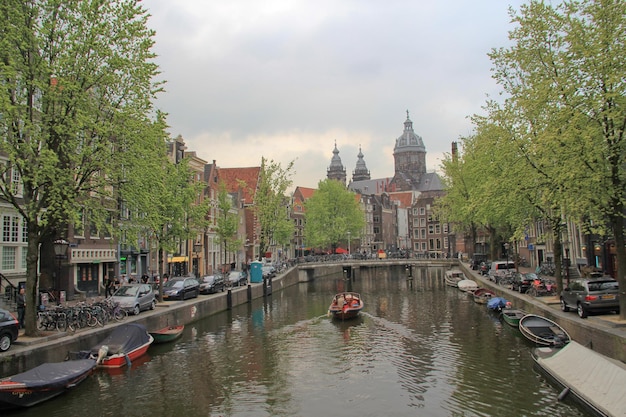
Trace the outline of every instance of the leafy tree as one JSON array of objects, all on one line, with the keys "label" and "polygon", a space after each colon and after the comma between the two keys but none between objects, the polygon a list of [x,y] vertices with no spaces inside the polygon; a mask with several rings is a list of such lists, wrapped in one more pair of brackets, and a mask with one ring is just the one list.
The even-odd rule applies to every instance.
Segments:
[{"label": "leafy tree", "polygon": [[[39,247],[50,249],[52,240],[62,235],[67,224],[76,223],[81,207],[99,227],[105,228],[110,215],[112,192],[119,177],[114,171],[120,165],[114,161],[118,143],[121,139],[142,141],[144,137],[151,137],[155,126],[148,116],[152,111],[152,102],[160,86],[152,80],[159,72],[152,60],[153,31],[147,27],[147,12],[133,0],[103,1],[7,0],[0,3],[0,16],[3,23],[0,29],[0,83],[4,86],[0,95],[0,151],[4,160],[0,177],[0,196],[17,210],[25,221],[28,235],[26,292],[26,335],[35,334],[38,277]],[[128,123],[133,125],[132,131],[127,131]],[[22,185],[16,188],[16,177]]]},{"label": "leafy tree", "polygon": [[286,193],[292,182],[291,177],[294,163],[290,162],[286,168],[282,168],[280,164],[273,161],[262,158],[259,182],[255,195],[254,207],[256,216],[258,220],[260,228],[260,253],[264,254],[273,243],[284,244],[288,243],[293,235],[294,226],[288,215]]},{"label": "leafy tree", "polygon": [[[493,51],[491,57],[495,65],[495,77],[509,95],[509,107],[517,119],[515,125],[527,143],[527,154],[531,157],[536,172],[551,180],[552,189],[541,188],[543,197],[552,202],[560,200],[558,206],[552,208],[554,235],[558,240],[563,218],[590,219],[597,225],[608,225],[614,237],[618,264],[617,277],[621,289],[626,285],[626,249],[624,245],[624,219],[626,195],[626,166],[623,162],[626,158],[626,65],[623,58],[626,52],[626,2],[607,0],[587,0],[583,1],[567,1],[554,6],[535,0],[521,7],[519,13],[510,12],[517,28],[510,33],[512,47]],[[620,297],[621,316],[626,319],[626,297]],[[560,256],[560,248],[556,239],[555,255]]]},{"label": "leafy tree", "polygon": [[364,217],[355,194],[338,181],[328,179],[318,182],[318,188],[311,198],[305,202],[305,233],[309,244],[314,247],[332,247],[333,252],[341,241],[345,240],[349,233],[353,236],[359,236],[365,224]]},{"label": "leafy tree", "polygon": [[221,245],[224,252],[224,259],[223,264],[227,264],[227,251],[235,251],[241,246],[241,241],[237,239],[238,221],[238,216],[236,212],[236,207],[233,203],[232,197],[228,192],[226,186],[223,182],[220,182],[218,186],[217,203],[218,215],[216,229],[216,234],[222,245]]}]

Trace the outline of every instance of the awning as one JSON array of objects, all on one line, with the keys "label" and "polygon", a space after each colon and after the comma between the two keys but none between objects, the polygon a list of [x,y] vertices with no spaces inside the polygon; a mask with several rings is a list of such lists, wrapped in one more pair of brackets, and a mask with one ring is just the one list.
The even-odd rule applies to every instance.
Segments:
[{"label": "awning", "polygon": [[186,256],[180,256],[176,257],[173,257],[168,259],[168,262],[171,263],[188,262],[188,257]]}]

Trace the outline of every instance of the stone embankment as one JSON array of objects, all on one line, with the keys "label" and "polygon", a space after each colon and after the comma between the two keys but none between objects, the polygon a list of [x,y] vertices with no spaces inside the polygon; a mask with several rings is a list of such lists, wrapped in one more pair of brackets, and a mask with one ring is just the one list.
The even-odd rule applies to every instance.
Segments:
[{"label": "stone embankment", "polygon": [[[478,282],[480,286],[490,288],[500,296],[510,301],[514,307],[530,313],[547,317],[562,326],[576,342],[608,357],[626,363],[626,320],[620,320],[619,315],[613,314],[591,315],[585,319],[580,318],[575,312],[562,312],[561,310],[558,296],[542,297],[534,297],[514,291],[494,283],[481,275],[476,271],[471,270],[467,264],[460,265],[468,277]],[[530,272],[530,270],[520,270],[520,272]]]}]

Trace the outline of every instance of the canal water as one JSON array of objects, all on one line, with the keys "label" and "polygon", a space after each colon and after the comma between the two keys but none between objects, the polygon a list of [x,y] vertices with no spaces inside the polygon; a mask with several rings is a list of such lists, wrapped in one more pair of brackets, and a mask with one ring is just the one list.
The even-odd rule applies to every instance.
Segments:
[{"label": "canal water", "polygon": [[[147,356],[128,369],[113,371],[99,370],[74,390],[49,402],[15,414],[22,416],[186,416],[335,416],[585,416],[577,407],[555,400],[559,393],[533,370],[530,342],[457,289],[445,286],[442,268],[414,269],[410,281],[403,267],[363,270],[357,278],[347,279],[340,274],[278,291],[269,297],[187,325],[183,337],[174,343],[152,346]],[[351,322],[333,322],[325,315],[332,296],[343,289],[360,292],[366,304],[362,317]]]}]

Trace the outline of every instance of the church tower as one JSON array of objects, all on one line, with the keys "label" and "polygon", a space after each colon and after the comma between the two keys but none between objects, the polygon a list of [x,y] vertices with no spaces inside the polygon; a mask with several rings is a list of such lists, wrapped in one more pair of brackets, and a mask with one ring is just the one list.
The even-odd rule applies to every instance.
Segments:
[{"label": "church tower", "polygon": [[327,178],[339,181],[345,186],[346,182],[346,170],[343,165],[339,156],[339,150],[338,152],[336,141],[335,146],[333,152],[333,157],[331,158],[331,162],[330,166],[327,170]]},{"label": "church tower", "polygon": [[369,170],[367,168],[365,162],[363,158],[364,156],[361,151],[361,147],[359,147],[359,152],[357,156],[358,158],[354,172],[353,170],[352,180],[353,182],[367,180],[371,179]]},{"label": "church tower", "polygon": [[401,136],[396,139],[393,156],[394,154],[395,173],[392,181],[397,191],[410,191],[418,188],[422,175],[426,173],[426,152],[424,144],[421,137],[416,134],[413,129],[413,124],[409,117],[409,113],[407,109],[407,118],[404,124],[404,130]]}]

